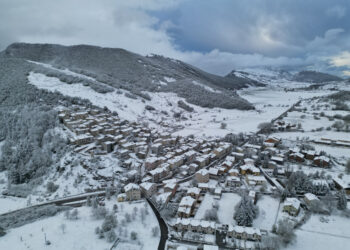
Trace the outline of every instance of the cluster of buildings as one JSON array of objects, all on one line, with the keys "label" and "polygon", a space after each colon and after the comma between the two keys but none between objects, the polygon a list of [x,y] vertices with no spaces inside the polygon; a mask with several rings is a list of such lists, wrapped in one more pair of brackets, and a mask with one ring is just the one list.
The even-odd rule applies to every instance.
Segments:
[{"label": "cluster of buildings", "polygon": [[69,109],[63,109],[59,111],[59,116],[60,122],[64,124],[72,133],[70,135],[70,142],[77,146],[77,152],[83,151],[92,154],[106,154],[114,151],[115,147],[119,147],[118,154],[125,156],[132,152],[136,154],[141,158],[145,158],[147,153],[148,143],[152,138],[152,131],[144,126],[140,125],[135,122],[131,123],[125,120],[120,120],[118,116],[112,114],[99,109],[83,109],[79,106],[74,106]]},{"label": "cluster of buildings", "polygon": [[320,154],[320,152],[317,152],[313,150],[302,150],[299,148],[293,148],[295,149],[290,149],[289,156],[289,160],[291,160],[299,163],[308,162],[306,161],[312,162],[312,164],[318,167],[326,168],[330,166],[330,158]]},{"label": "cluster of buildings", "polygon": [[[205,140],[192,137],[174,137],[165,132],[160,133],[136,123],[122,120],[117,116],[102,110],[92,109],[84,110],[77,106],[70,109],[64,109],[59,112],[59,119],[71,132],[71,143],[75,144],[78,151],[93,155],[110,153],[118,155],[121,160],[122,166],[128,169],[125,178],[123,192],[118,195],[118,201],[134,201],[145,197],[165,206],[169,203],[176,204],[175,220],[170,223],[173,229],[178,232],[191,232],[203,234],[214,234],[218,231],[225,231],[226,237],[251,241],[261,241],[261,232],[258,228],[221,224],[210,221],[193,219],[207,191],[213,194],[215,199],[220,200],[223,192],[234,192],[243,186],[245,190],[250,190],[249,195],[256,203],[256,191],[262,187],[270,185],[266,174],[272,176],[272,172],[277,170],[277,175],[286,175],[288,163],[299,164],[309,164],[323,168],[331,166],[331,162],[329,158],[315,151],[293,148],[277,147],[282,141],[276,138],[253,134],[243,145],[234,147],[229,143],[218,140]],[[283,211],[292,216],[298,216],[301,204],[297,198],[287,198],[283,205]],[[298,129],[295,124],[287,124],[283,121],[276,121],[274,128],[279,131]],[[317,201],[318,197],[310,193],[305,195],[304,202],[309,205]],[[132,178],[137,175],[141,175],[139,179]],[[338,186],[345,186],[340,180]]]}]

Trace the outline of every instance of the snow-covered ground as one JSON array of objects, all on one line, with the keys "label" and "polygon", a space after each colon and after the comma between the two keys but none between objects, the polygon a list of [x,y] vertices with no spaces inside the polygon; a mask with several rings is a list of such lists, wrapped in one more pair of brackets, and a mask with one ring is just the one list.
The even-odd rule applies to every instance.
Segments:
[{"label": "snow-covered ground", "polygon": [[235,224],[235,222],[233,218],[234,210],[235,206],[240,202],[241,198],[238,194],[234,193],[223,193],[221,198],[219,202],[218,218],[220,223],[227,224]]},{"label": "snow-covered ground", "polygon": [[276,218],[278,214],[277,214],[279,210],[279,201],[269,196],[264,195],[258,200],[257,205],[259,209],[259,213],[257,218],[253,221],[253,226],[258,228],[263,229],[270,231],[275,222]]},{"label": "snow-covered ground", "polygon": [[[63,212],[57,215],[49,218],[39,220],[30,224],[25,225],[21,227],[12,229],[7,233],[6,237],[0,237],[0,249],[13,250],[32,249],[30,250],[53,249],[72,249],[83,250],[110,249],[113,243],[109,243],[104,239],[99,239],[95,233],[95,228],[100,227],[103,221],[95,219],[91,217],[91,208],[87,207],[78,208],[79,216],[79,220],[69,220],[65,218]],[[122,243],[119,244],[117,249],[128,249],[122,245],[128,245],[134,249],[152,250],[157,249],[159,241],[159,237],[153,237],[151,229],[158,226],[157,220],[150,207],[148,207],[149,215],[146,216],[144,222],[141,221],[140,215],[140,211],[145,205],[145,201],[135,203],[118,203],[118,211],[116,215],[118,221],[118,225],[116,231],[117,237],[123,238]],[[119,233],[119,228],[126,213],[132,214],[135,207],[138,209],[135,219],[130,222],[125,224],[121,233]],[[130,239],[130,232],[136,231],[138,239],[129,243],[123,243],[124,239]],[[45,245],[44,241],[45,233],[47,238],[51,242],[50,246]],[[106,204],[110,210],[112,205],[116,203],[112,201]],[[65,224],[65,229],[63,233],[61,224]],[[127,235],[125,238],[125,232]]]},{"label": "snow-covered ground", "polygon": [[7,172],[5,171],[1,172],[0,173],[0,214],[4,213],[18,209],[22,208],[27,206],[27,201],[25,198],[11,197],[2,195],[2,192],[6,190],[7,188]]},{"label": "snow-covered ground", "polygon": [[221,198],[220,200],[214,199],[214,196],[208,193],[206,193],[204,198],[195,216],[195,219],[204,219],[206,211],[212,208],[214,203],[218,203],[219,207],[218,212],[218,217],[219,223],[228,224],[234,225],[235,223],[233,217],[235,205],[239,202],[241,198],[238,194],[234,193],[223,193]]},{"label": "snow-covered ground", "polygon": [[297,238],[295,243],[286,249],[292,250],[301,249],[316,249],[320,250],[337,249],[347,249],[350,243],[350,219],[334,215],[328,216],[312,215],[305,225],[303,225],[300,229],[296,231]]},{"label": "snow-covered ground", "polygon": [[[178,120],[173,117],[173,114],[183,110],[176,105],[179,100],[186,101],[172,93],[147,93],[152,97],[151,101],[143,101],[140,99],[131,99],[123,95],[128,92],[123,90],[121,95],[115,91],[104,94],[98,93],[89,87],[80,83],[74,84],[67,84],[54,77],[48,77],[42,74],[32,72],[28,77],[29,83],[43,89],[60,92],[65,95],[89,99],[95,105],[102,107],[107,107],[113,111],[117,111],[121,118],[133,121],[147,121],[151,127],[159,128],[176,125],[185,127],[177,131],[176,135],[185,135],[193,134],[199,137],[221,137],[228,133],[253,132],[257,130],[260,123],[269,121],[278,116],[300,99],[324,95],[331,92],[326,90],[312,92],[304,91],[285,92],[282,88],[249,88],[238,92],[241,96],[254,104],[256,110],[245,111],[239,110],[232,110],[217,108],[210,109],[188,104],[194,108],[195,112],[189,113],[185,111],[184,115],[188,120]],[[157,111],[151,111],[145,110],[146,104],[155,107]],[[222,121],[227,124],[226,129],[220,129]],[[161,114],[161,111],[166,111],[168,115]]]},{"label": "snow-covered ground", "polygon": [[[316,131],[314,132],[285,132],[273,133],[272,136],[277,137],[283,139],[296,140],[297,138],[302,139],[302,138],[306,138],[309,140],[314,140],[324,138],[336,140],[350,140],[350,134],[347,132],[326,131]],[[321,124],[320,122],[319,125]]]},{"label": "snow-covered ground", "polygon": [[27,206],[27,200],[23,198],[12,197],[2,196],[0,194],[0,214],[23,208]]}]

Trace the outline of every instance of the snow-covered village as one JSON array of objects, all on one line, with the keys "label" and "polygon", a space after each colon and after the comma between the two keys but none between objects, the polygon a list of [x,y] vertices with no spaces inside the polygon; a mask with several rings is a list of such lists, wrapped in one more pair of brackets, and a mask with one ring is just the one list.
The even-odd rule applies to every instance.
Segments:
[{"label": "snow-covered village", "polygon": [[[22,4],[25,10],[36,10],[41,21],[42,10],[56,8],[56,21],[49,19],[46,25],[52,29],[48,35],[43,29],[36,39],[22,35],[13,41],[0,38],[0,143],[0,249],[13,250],[77,249],[82,250],[160,250],[289,249],[345,249],[350,242],[350,68],[348,46],[340,43],[328,48],[336,54],[324,55],[328,42],[347,38],[346,28],[340,25],[346,22],[346,4],[321,1],[319,8],[327,13],[325,19],[338,15],[341,32],[329,29],[318,35],[306,45],[308,58],[290,58],[292,54],[275,57],[266,50],[263,59],[254,51],[260,46],[245,44],[251,49],[242,54],[220,51],[220,43],[215,43],[212,51],[206,54],[195,50],[187,52],[178,48],[175,31],[170,50],[167,43],[159,44],[173,27],[177,22],[169,23],[175,10],[182,21],[206,18],[225,20],[228,10],[235,10],[237,17],[247,10],[242,0],[235,4],[224,2],[198,6],[198,13],[186,13],[195,1],[158,1],[121,3],[91,2],[82,9],[68,11],[67,18],[78,27],[87,16],[96,21],[89,26],[106,39],[113,34],[108,29],[122,29],[127,38],[110,37],[114,43],[100,43],[94,34],[86,33],[82,42],[64,32],[66,28],[54,23],[64,19],[60,12],[68,8],[66,3],[51,3],[35,0],[40,5]],[[295,13],[294,7],[313,11],[317,2],[287,1],[288,17],[293,18],[311,12]],[[257,13],[275,14],[280,5],[269,3],[264,8],[255,1],[249,8]],[[0,7],[9,11],[4,17],[10,25],[11,15],[20,14],[5,0]],[[146,29],[158,33],[156,45],[148,36],[137,37]],[[118,16],[113,27],[104,18],[111,12]],[[269,25],[264,23],[265,34],[260,38],[262,49],[266,38]],[[139,49],[141,40],[156,49]],[[222,15],[216,16],[208,10],[220,9]],[[278,44],[269,40],[270,49]],[[318,15],[312,22],[322,23]],[[25,29],[34,30],[29,21]],[[220,36],[208,26],[208,32]],[[183,39],[195,39],[188,33]],[[11,24],[15,32],[20,26]],[[294,33],[287,29],[285,35]],[[0,28],[0,34],[8,33]],[[338,46],[343,52],[336,53]],[[208,46],[203,43],[198,48]]]}]

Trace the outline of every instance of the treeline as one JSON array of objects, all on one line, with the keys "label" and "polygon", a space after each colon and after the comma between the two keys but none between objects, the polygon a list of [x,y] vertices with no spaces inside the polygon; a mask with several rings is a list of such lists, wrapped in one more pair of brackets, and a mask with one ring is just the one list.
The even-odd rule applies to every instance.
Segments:
[{"label": "treeline", "polygon": [[247,110],[254,109],[253,105],[233,92],[230,94],[215,92],[211,92],[200,86],[183,81],[178,81],[175,83],[170,83],[161,87],[159,91],[169,92],[173,92],[177,93],[180,97],[185,98],[187,102],[195,105],[207,108],[214,108],[216,107],[228,109],[234,109]]}]

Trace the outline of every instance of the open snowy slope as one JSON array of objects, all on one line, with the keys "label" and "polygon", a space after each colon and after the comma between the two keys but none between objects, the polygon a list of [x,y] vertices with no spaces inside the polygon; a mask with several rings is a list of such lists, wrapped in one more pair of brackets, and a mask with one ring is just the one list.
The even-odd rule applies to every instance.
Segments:
[{"label": "open snowy slope", "polygon": [[[267,122],[281,114],[300,99],[324,95],[331,92],[327,91],[302,91],[286,92],[279,88],[250,88],[240,91],[240,95],[253,103],[256,109],[254,110],[243,111],[234,109],[211,108],[203,108],[195,105],[187,104],[195,110],[190,112],[184,110],[178,106],[178,102],[182,101],[186,103],[185,99],[178,97],[175,93],[151,92],[145,92],[151,96],[151,100],[134,99],[127,97],[129,91],[123,90],[117,90],[103,94],[95,91],[91,88],[80,83],[71,84],[67,84],[54,77],[49,77],[39,73],[31,72],[28,77],[29,83],[41,88],[51,91],[58,91],[63,94],[68,96],[84,98],[89,100],[95,105],[108,108],[112,111],[116,111],[121,118],[133,121],[143,121],[148,123],[152,127],[169,130],[180,135],[186,135],[193,134],[200,137],[219,136],[223,136],[228,133],[251,132],[256,131],[259,124],[263,122]],[[227,128],[221,129],[221,123],[227,123]],[[173,117],[180,113],[180,117]]]}]

